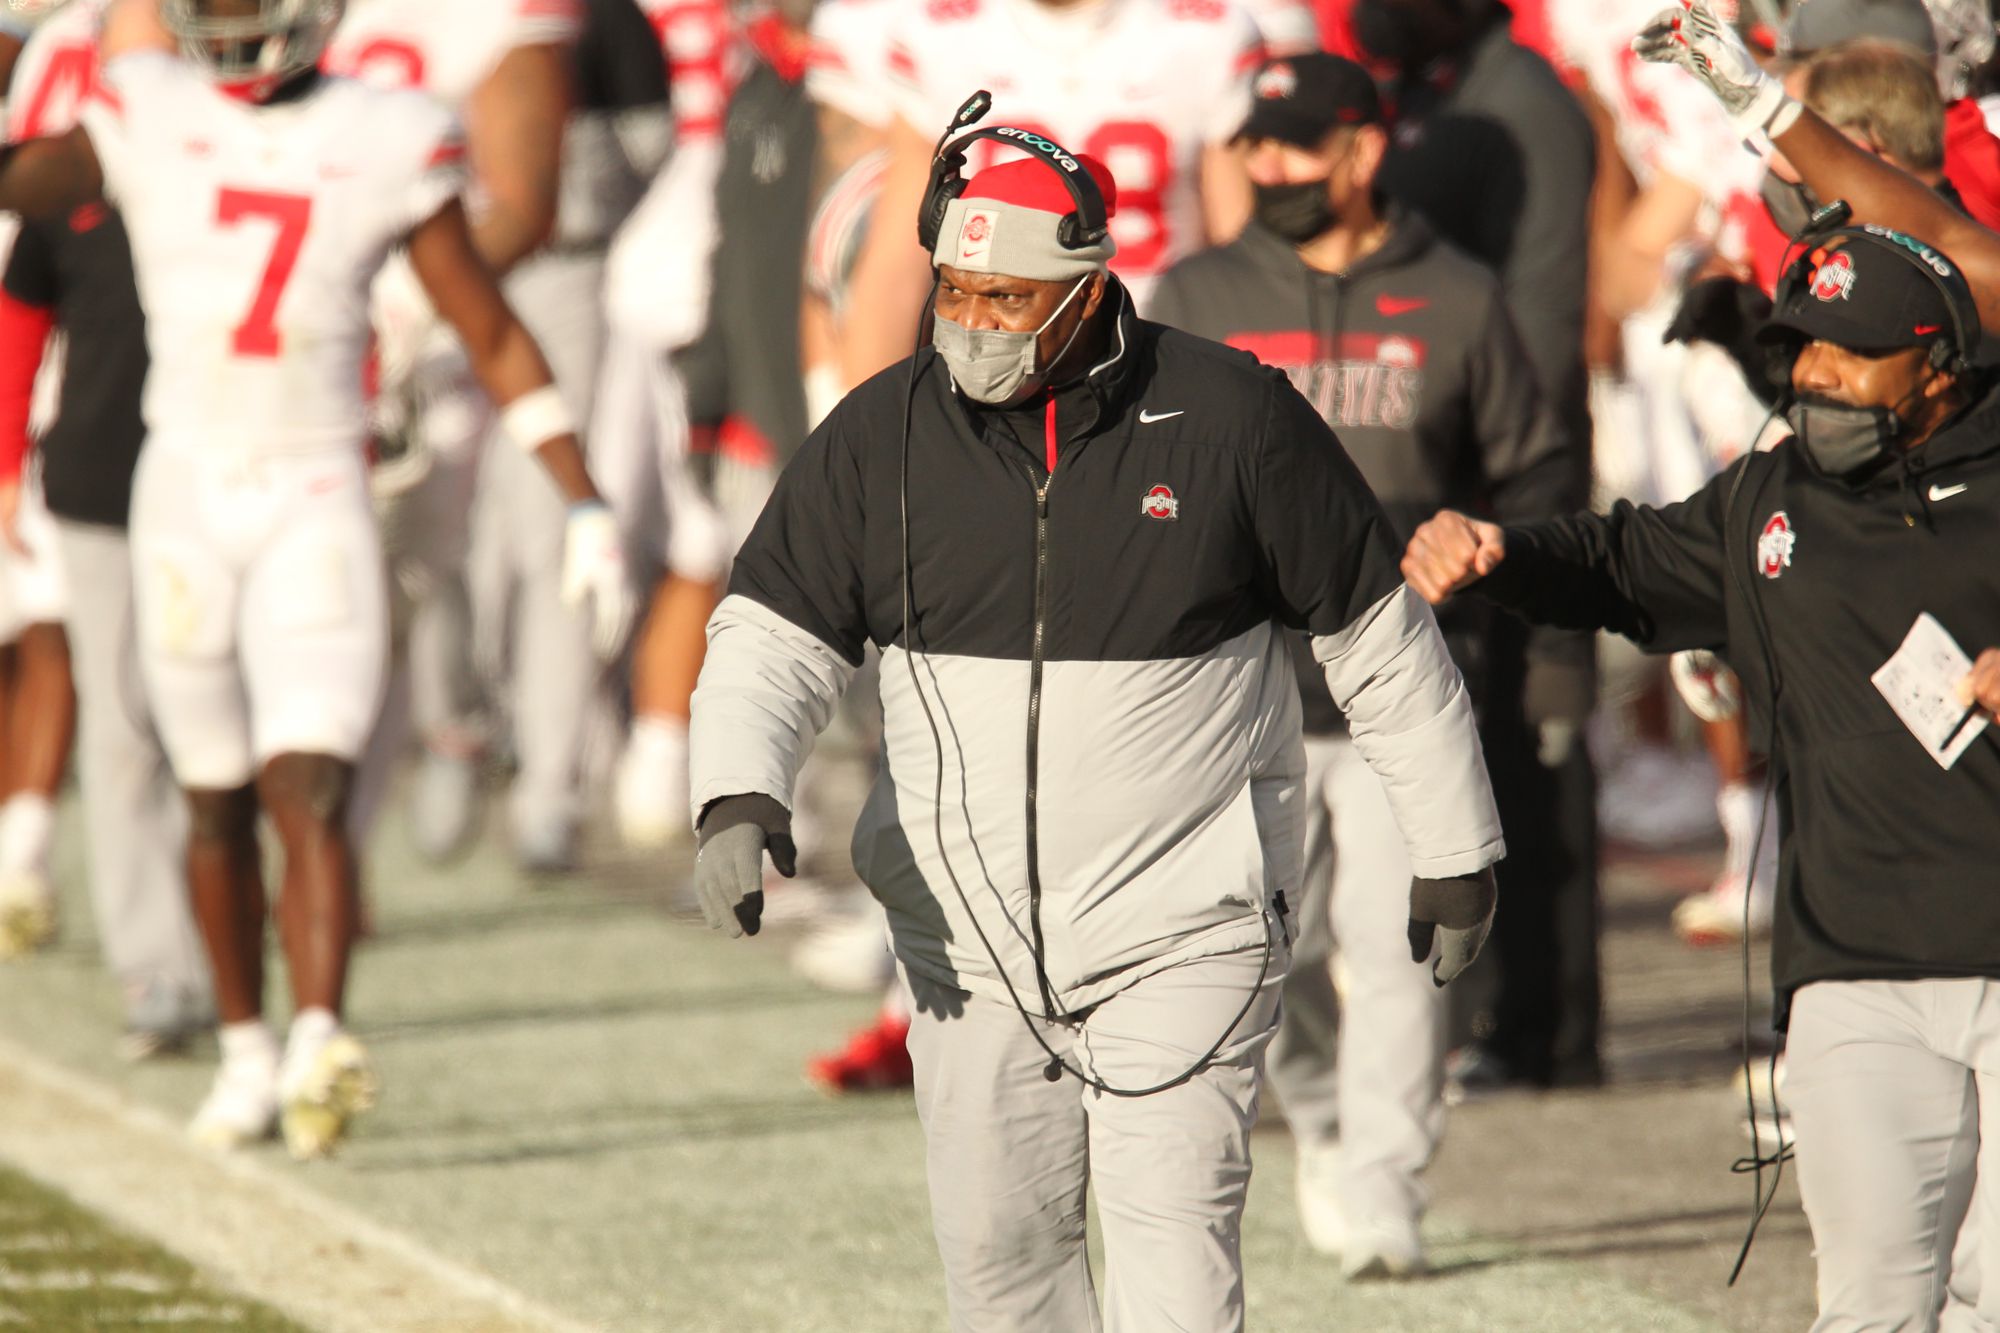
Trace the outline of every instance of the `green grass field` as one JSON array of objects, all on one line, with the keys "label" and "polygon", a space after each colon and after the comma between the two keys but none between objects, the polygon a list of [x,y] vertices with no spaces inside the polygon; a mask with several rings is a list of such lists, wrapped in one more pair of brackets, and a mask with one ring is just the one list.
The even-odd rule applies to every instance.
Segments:
[{"label": "green grass field", "polygon": [[0,1324],[51,1333],[96,1333],[101,1330],[171,1327],[187,1330],[225,1329],[249,1333],[303,1333],[299,1326],[264,1307],[217,1289],[184,1261],[151,1244],[116,1231],[63,1196],[13,1172],[0,1169]]}]

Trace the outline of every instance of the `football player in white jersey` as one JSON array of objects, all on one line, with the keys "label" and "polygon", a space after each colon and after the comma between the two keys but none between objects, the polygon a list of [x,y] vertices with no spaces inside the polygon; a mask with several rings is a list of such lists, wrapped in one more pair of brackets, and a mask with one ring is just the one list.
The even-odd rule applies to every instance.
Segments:
[{"label": "football player in white jersey", "polygon": [[[632,0],[453,0],[374,0],[344,25],[329,64],[376,82],[421,73],[427,91],[449,96],[458,86],[429,78],[432,64],[473,65],[455,57],[463,29],[450,20],[460,12],[483,33],[494,32],[496,8],[517,34],[524,23],[573,24],[580,40],[569,54],[575,97],[557,129],[563,139],[553,232],[507,273],[507,291],[551,357],[559,387],[579,420],[590,417],[606,338],[603,299],[605,252],[612,233],[637,203],[665,153],[669,137],[664,68],[651,28]],[[583,739],[602,677],[599,656],[613,656],[623,644],[594,641],[589,627],[564,605],[552,554],[562,543],[563,514],[533,471],[503,451],[494,451],[482,468],[474,508],[470,563],[474,632],[490,661],[509,670],[508,710],[519,766],[508,807],[516,857],[530,872],[558,872],[572,867],[583,800]],[[417,57],[385,58],[390,41]],[[488,11],[481,20],[467,6]]]},{"label": "football player in white jersey", "polygon": [[[1250,189],[1240,159],[1228,143],[1249,107],[1248,77],[1264,53],[1259,30],[1233,0],[880,0],[889,5],[887,72],[895,113],[882,196],[856,264],[840,353],[845,388],[907,355],[928,279],[927,261],[908,222],[923,195],[935,141],[964,99],[977,89],[991,90],[995,102],[986,123],[1035,129],[1106,162],[1118,186],[1117,271],[1142,309],[1154,279],[1178,259],[1203,245],[1232,238],[1248,216]],[[981,143],[967,168],[978,171],[994,158]]]},{"label": "football player in white jersey", "polygon": [[[412,726],[422,742],[421,758],[411,786],[411,829],[419,852],[441,862],[462,851],[476,830],[478,762],[486,742],[471,648],[473,633],[466,572],[481,447],[491,428],[491,410],[458,348],[401,259],[392,261],[376,284],[375,311],[380,356],[379,427],[412,453],[401,471],[415,482],[381,501],[407,627],[379,726],[357,782],[352,827],[364,837]],[[581,22],[575,0],[352,0],[323,62],[326,70],[392,89],[418,88],[458,116],[464,126],[478,205],[472,220],[475,243],[493,271],[504,274],[550,239],[556,221],[564,126],[571,108],[571,50]]]},{"label": "football player in white jersey", "polygon": [[[316,65],[340,15],[339,0],[158,0],[124,0],[107,25],[102,83],[69,134],[10,147],[0,159],[0,209],[46,216],[104,196],[122,206],[147,321],[152,370],[143,399],[148,433],[133,491],[131,531],[142,671],[167,750],[190,804],[189,877],[215,976],[224,1065],[192,1128],[202,1139],[227,1146],[263,1136],[279,1123],[295,1156],[325,1154],[375,1094],[366,1055],[340,1023],[358,903],[344,808],[386,675],[386,583],[363,462],[368,286],[393,247],[406,244],[412,267],[502,412],[502,432],[541,461],[571,506],[564,578],[613,633],[632,607],[616,528],[588,479],[573,422],[539,350],[505,303],[473,242],[460,199],[466,150],[450,117],[427,99],[319,75]],[[279,925],[296,1007],[283,1058],[262,1019],[265,901],[256,836],[259,809],[274,823],[285,851]]]}]

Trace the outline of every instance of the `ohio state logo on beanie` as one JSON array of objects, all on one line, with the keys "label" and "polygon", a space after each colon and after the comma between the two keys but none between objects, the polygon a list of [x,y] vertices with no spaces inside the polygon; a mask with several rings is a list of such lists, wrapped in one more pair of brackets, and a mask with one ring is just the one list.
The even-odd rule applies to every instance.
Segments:
[{"label": "ohio state logo on beanie", "polygon": [[1764,526],[1756,547],[1756,568],[1764,577],[1776,580],[1792,563],[1797,537],[1790,525],[1787,511],[1780,510],[1773,513]]},{"label": "ohio state logo on beanie", "polygon": [[1810,288],[1812,295],[1823,302],[1848,299],[1851,295],[1856,278],[1853,258],[1844,250],[1829,255],[1814,272]]},{"label": "ohio state logo on beanie", "polygon": [[1001,212],[996,209],[967,209],[960,232],[956,267],[979,270],[989,269]]}]

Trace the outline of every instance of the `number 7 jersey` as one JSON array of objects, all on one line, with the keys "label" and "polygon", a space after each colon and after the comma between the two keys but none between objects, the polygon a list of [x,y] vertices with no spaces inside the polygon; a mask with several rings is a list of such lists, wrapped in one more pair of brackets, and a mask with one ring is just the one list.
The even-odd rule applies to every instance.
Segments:
[{"label": "number 7 jersey", "polygon": [[362,366],[370,337],[369,285],[392,248],[461,192],[465,170],[463,142],[450,115],[422,94],[380,91],[349,80],[327,79],[295,101],[263,107],[232,99],[175,56],[148,52],[121,57],[104,67],[101,87],[83,109],[82,124],[102,165],[106,195],[122,209],[129,232],[152,360],[142,405],[149,434],[269,454],[360,446],[366,433]]}]

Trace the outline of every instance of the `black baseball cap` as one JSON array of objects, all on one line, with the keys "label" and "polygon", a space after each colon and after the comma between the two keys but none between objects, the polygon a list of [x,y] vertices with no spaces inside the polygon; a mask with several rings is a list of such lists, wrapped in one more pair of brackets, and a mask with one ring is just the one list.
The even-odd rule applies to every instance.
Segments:
[{"label": "black baseball cap", "polygon": [[1252,80],[1253,107],[1237,138],[1274,139],[1303,147],[1316,147],[1335,129],[1382,122],[1381,101],[1374,79],[1360,64],[1334,55],[1315,53],[1266,60]]},{"label": "black baseball cap", "polygon": [[[1882,352],[1961,339],[1944,287],[1965,287],[1955,264],[1924,243],[1884,228],[1842,228],[1810,243],[1802,256],[1798,280],[1782,285],[1779,306],[1759,336],[1765,342],[1801,337],[1863,352]],[[1968,339],[1978,341],[1977,320],[1969,326]],[[1972,310],[1968,288],[1961,304]],[[1969,356],[1976,349],[1960,347]]]}]

